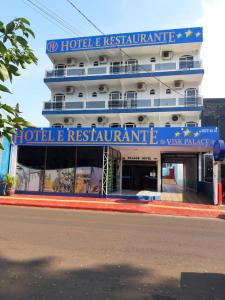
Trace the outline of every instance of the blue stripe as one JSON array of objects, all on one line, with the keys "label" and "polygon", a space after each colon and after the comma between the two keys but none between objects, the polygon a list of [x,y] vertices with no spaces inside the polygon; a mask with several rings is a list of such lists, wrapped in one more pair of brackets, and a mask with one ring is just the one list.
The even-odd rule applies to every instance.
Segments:
[{"label": "blue stripe", "polygon": [[126,109],[116,109],[88,110],[82,109],[84,110],[70,110],[46,111],[42,111],[42,115],[59,115],[74,114],[78,115],[79,114],[109,114],[128,113],[136,113],[155,112],[162,112],[191,111],[201,111],[203,110],[203,106],[200,106],[196,107],[170,107],[158,108],[154,108]]},{"label": "blue stripe", "polygon": [[134,78],[151,77],[172,76],[183,75],[204,74],[204,70],[202,69],[198,69],[194,70],[179,70],[175,71],[157,72],[134,73],[130,74],[117,74],[103,75],[91,76],[93,75],[85,76],[68,77],[52,78],[45,78],[44,81],[45,83],[54,82],[60,82],[75,81],[79,81],[100,80],[117,79],[130,78]]}]

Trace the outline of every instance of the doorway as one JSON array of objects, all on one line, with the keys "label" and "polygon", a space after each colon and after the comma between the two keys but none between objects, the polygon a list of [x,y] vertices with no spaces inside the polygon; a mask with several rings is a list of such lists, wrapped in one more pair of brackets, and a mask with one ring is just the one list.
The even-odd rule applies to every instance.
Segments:
[{"label": "doorway", "polygon": [[148,190],[149,191],[157,191],[157,167],[156,162],[152,161],[151,162],[147,161],[138,161],[130,160],[132,161],[125,160],[124,162],[123,160],[122,179],[122,189],[136,191]]}]

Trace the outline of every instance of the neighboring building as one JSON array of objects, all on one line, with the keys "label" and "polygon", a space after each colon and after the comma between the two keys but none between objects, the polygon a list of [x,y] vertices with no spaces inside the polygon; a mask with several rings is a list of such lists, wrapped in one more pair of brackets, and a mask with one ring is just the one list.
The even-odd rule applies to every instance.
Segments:
[{"label": "neighboring building", "polygon": [[51,92],[50,101],[44,101],[43,114],[54,128],[27,130],[15,137],[15,142],[19,145],[17,173],[21,180],[18,189],[24,191],[78,193],[97,193],[105,195],[113,193],[121,194],[124,189],[128,193],[145,189],[152,191],[152,195],[162,191],[162,168],[174,164],[182,164],[184,189],[197,191],[201,176],[198,167],[201,163],[201,154],[211,151],[214,140],[218,138],[217,128],[201,129],[201,114],[203,107],[203,99],[201,95],[201,84],[204,72],[200,57],[200,52],[203,39],[202,27],[194,28],[120,34],[48,41],[46,51],[53,64],[52,70],[47,71],[44,80]]},{"label": "neighboring building", "polygon": [[202,126],[216,126],[219,128],[220,136],[221,139],[225,140],[225,98],[204,98],[203,102],[204,106],[204,108],[202,112]]}]

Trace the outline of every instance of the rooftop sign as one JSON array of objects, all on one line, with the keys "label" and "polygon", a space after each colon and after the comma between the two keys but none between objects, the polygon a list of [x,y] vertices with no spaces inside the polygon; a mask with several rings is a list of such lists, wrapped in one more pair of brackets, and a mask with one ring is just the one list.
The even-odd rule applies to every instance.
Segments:
[{"label": "rooftop sign", "polygon": [[84,37],[64,39],[48,40],[46,47],[46,53],[50,54],[53,53],[61,53],[94,50],[108,49],[119,48],[160,45],[186,43],[203,42],[203,32],[202,27],[196,27],[194,28],[187,28],[166,30],[150,31],[130,33],[126,33],[106,35]]},{"label": "rooftop sign", "polygon": [[219,137],[218,129],[215,127],[173,127],[169,128],[165,127],[155,127],[153,128],[73,128],[27,128],[22,131],[18,130],[16,135],[14,135],[13,140],[16,145],[33,145],[44,146],[48,145],[69,146],[83,145],[90,146],[102,145],[111,146],[115,145],[124,146],[136,145],[145,146],[158,146],[162,147],[167,146],[176,146],[212,148],[215,142]]}]

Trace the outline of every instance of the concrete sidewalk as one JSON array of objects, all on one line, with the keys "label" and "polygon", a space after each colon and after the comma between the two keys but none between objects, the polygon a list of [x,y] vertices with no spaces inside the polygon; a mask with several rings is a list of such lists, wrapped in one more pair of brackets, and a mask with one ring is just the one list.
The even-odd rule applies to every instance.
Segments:
[{"label": "concrete sidewalk", "polygon": [[225,209],[221,207],[217,207],[212,205],[180,203],[165,201],[130,201],[121,199],[103,198],[72,197],[58,196],[34,195],[29,195],[17,194],[11,197],[0,196],[0,204],[4,205],[27,206],[39,207],[56,208],[78,209],[87,210],[112,211],[118,212],[139,213],[168,215],[179,216],[200,217],[213,218],[221,218],[225,219]]}]

